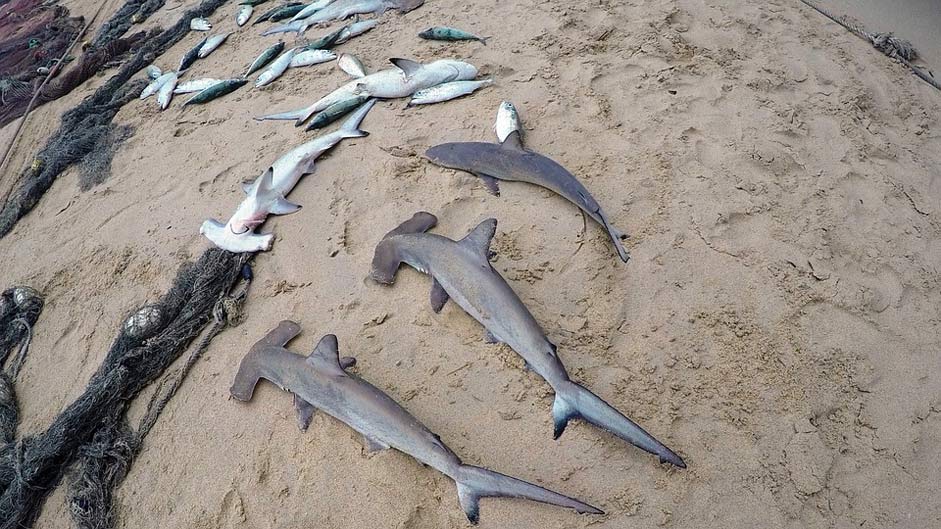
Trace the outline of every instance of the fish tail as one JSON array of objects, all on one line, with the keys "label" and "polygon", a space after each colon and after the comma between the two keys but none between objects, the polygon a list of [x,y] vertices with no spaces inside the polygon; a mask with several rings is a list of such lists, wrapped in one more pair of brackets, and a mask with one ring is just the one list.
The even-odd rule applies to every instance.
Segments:
[{"label": "fish tail", "polygon": [[343,138],[363,137],[368,136],[368,132],[364,131],[359,128],[362,122],[365,117],[375,104],[376,99],[369,99],[354,111],[343,123],[340,128],[343,133]]},{"label": "fish tail", "polygon": [[492,37],[490,36],[486,36],[488,37],[478,37],[477,40],[486,46],[487,45],[487,41]]},{"label": "fish tail", "polygon": [[304,108],[305,109],[301,109],[278,113],[255,118],[256,121],[275,120],[294,120],[298,119],[306,113],[308,109]]},{"label": "fish tail", "polygon": [[613,245],[614,245],[620,259],[626,264],[630,258],[628,251],[624,248],[622,240],[628,237],[625,234],[610,224],[604,214],[599,211],[598,215],[601,220],[604,227],[608,233]]},{"label": "fish tail", "polygon": [[661,463],[666,462],[681,468],[686,468],[685,462],[675,453],[639,426],[589,390],[572,381],[566,381],[555,388],[556,394],[552,409],[554,426],[554,438],[559,439],[571,419],[579,418],[606,430],[640,448],[659,457]]},{"label": "fish tail", "polygon": [[461,465],[457,470],[454,477],[456,484],[460,503],[468,519],[473,525],[479,521],[479,499],[483,497],[503,497],[520,498],[575,509],[578,513],[605,514],[602,510],[575,499],[522,480],[482,468],[469,465]]},{"label": "fish tail", "polygon": [[396,242],[390,238],[399,235],[425,232],[435,226],[437,222],[437,218],[429,212],[418,212],[410,219],[402,223],[384,236],[382,241],[376,246],[370,277],[379,283],[390,284],[394,281],[395,275],[402,260]]}]

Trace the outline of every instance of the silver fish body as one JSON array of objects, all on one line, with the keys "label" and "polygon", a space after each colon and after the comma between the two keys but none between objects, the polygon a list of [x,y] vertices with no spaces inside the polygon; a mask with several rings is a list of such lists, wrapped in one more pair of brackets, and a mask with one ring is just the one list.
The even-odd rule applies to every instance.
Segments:
[{"label": "silver fish body", "polygon": [[319,0],[304,7],[303,9],[293,16],[292,20],[300,20],[305,19],[332,3],[335,0]]},{"label": "silver fish body", "polygon": [[498,139],[501,143],[505,141],[508,136],[515,131],[519,134],[521,139],[523,130],[521,124],[518,112],[515,106],[511,102],[503,100],[499,106],[494,126],[494,130]]},{"label": "silver fish body", "polygon": [[270,62],[283,51],[285,45],[284,41],[280,41],[263,51],[250,65],[245,75],[248,76],[261,69]]},{"label": "silver fish body", "polygon": [[168,72],[161,75],[146,86],[139,97],[142,100],[158,92],[163,85],[172,77],[176,75],[174,72]]},{"label": "silver fish body", "polygon": [[472,93],[480,88],[488,86],[493,83],[492,79],[478,80],[454,81],[438,85],[415,92],[412,97],[408,105],[409,106],[438,103],[451,100]]},{"label": "silver fish body", "polygon": [[294,68],[319,64],[330,61],[338,57],[335,52],[328,50],[316,49],[314,50],[306,50],[297,52],[291,60],[289,67]]},{"label": "silver fish body", "polygon": [[208,20],[204,18],[194,18],[190,20],[190,29],[197,31],[207,31],[211,30],[212,26]]},{"label": "silver fish body", "polygon": [[172,99],[173,92],[177,84],[178,78],[177,73],[171,72],[169,78],[161,85],[157,94],[157,101],[161,110],[165,110],[169,105]]},{"label": "silver fish body", "polygon": [[246,24],[251,17],[254,8],[250,5],[242,5],[237,12],[236,17],[236,24],[240,27]]},{"label": "silver fish body", "polygon": [[221,33],[223,34],[214,35],[207,38],[205,43],[200,47],[197,53],[198,58],[203,58],[207,57],[220,46],[221,46],[232,33]]},{"label": "silver fish body", "polygon": [[341,44],[348,41],[353,38],[369,31],[379,25],[379,19],[368,19],[370,20],[357,21],[344,28],[341,32],[335,44]]},{"label": "silver fish body", "polygon": [[181,94],[199,92],[220,82],[222,80],[211,78],[202,78],[200,79],[191,80],[181,83],[179,83],[174,90],[173,94]]},{"label": "silver fish body", "polygon": [[255,87],[259,88],[272,82],[282,75],[286,71],[299,48],[291,48],[275,59],[267,69],[260,74],[255,83]]}]

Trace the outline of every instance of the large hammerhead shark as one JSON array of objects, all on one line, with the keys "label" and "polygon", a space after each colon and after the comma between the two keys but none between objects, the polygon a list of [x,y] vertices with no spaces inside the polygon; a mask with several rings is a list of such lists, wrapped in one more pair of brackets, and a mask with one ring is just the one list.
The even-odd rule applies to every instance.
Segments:
[{"label": "large hammerhead shark", "polygon": [[455,241],[436,234],[424,233],[437,223],[436,216],[426,212],[420,212],[386,235],[376,248],[370,276],[379,283],[392,284],[401,262],[432,276],[431,304],[434,311],[439,312],[450,298],[488,330],[488,341],[505,343],[526,360],[528,367],[547,381],[556,393],[552,410],[554,421],[554,437],[559,438],[572,418],[581,418],[612,433],[642,449],[658,456],[661,461],[685,468],[685,463],[679,456],[599,397],[570,379],[552,343],[523,303],[489,261],[490,244],[496,229],[496,219],[486,219],[461,241]]},{"label": "large hammerhead shark", "polygon": [[441,472],[456,482],[460,505],[472,524],[479,520],[479,498],[484,497],[516,497],[571,508],[581,513],[604,514],[601,510],[577,500],[524,481],[482,468],[466,464],[434,434],[390,397],[366,381],[346,372],[345,368],[355,364],[355,358],[339,357],[336,335],[325,335],[307,358],[285,349],[286,344],[301,332],[297,323],[283,320],[278,326],[255,344],[244,358],[230,391],[232,396],[243,401],[250,400],[258,380],[264,378],[294,394],[301,428],[305,430],[315,410],[319,409],[353,428],[364,436],[366,446],[369,451],[394,448]]}]

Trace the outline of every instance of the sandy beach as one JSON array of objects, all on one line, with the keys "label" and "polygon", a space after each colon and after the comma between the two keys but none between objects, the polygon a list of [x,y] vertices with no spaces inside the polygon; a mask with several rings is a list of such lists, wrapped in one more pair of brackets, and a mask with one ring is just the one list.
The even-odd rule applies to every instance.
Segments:
[{"label": "sandy beach", "polygon": [[[339,337],[340,354],[358,358],[354,372],[394,397],[465,460],[577,497],[607,511],[600,517],[520,500],[484,499],[480,528],[928,528],[941,524],[938,478],[941,473],[941,125],[941,94],[860,39],[795,0],[708,2],[690,0],[561,2],[430,0],[408,15],[385,13],[378,28],[339,47],[378,71],[393,57],[466,59],[496,83],[466,98],[408,109],[405,100],[380,101],[362,123],[369,137],[345,140],[289,195],[303,210],[267,221],[263,230],[276,233],[273,250],[257,255],[244,323],[219,335],[161,417],[115,498],[120,527],[203,528],[468,528],[451,480],[395,450],[367,454],[358,433],[320,413],[305,434],[297,430],[291,396],[263,383],[249,404],[229,399],[229,388],[247,348],[283,319],[294,319],[305,329],[290,348],[306,354],[326,332]],[[349,79],[330,63],[294,70],[264,89],[245,88],[207,105],[183,108],[181,97],[161,113],[152,100],[131,102],[114,119],[134,133],[117,147],[109,177],[88,191],[79,191],[79,167],[71,168],[0,244],[0,288],[28,283],[47,297],[18,386],[22,436],[40,431],[84,389],[129,311],[165,293],[179,268],[211,244],[197,232],[205,218],[227,219],[243,196],[239,184],[260,174],[280,154],[315,135],[286,122],[255,122],[252,117],[305,106]],[[555,343],[570,374],[678,452],[690,467],[680,471],[592,426],[577,422],[553,442],[550,388],[508,346],[485,344],[483,328],[452,302],[436,315],[428,305],[430,278],[404,267],[392,287],[367,280],[375,246],[385,233],[421,209],[439,217],[436,233],[458,239],[488,216],[498,219],[493,262]],[[602,204],[616,227],[629,234],[630,263],[620,263],[603,231],[563,198],[528,184],[503,182],[501,197],[491,196],[475,176],[433,166],[421,156],[428,147],[447,141],[494,141],[493,120],[501,100],[515,102],[525,127],[526,145],[570,168]],[[234,1],[209,18],[217,30],[235,31],[221,48],[192,67],[189,78],[237,75],[278,36],[259,37],[261,25],[236,28]],[[23,168],[58,125],[59,116],[108,79],[108,72],[32,114],[7,172]],[[435,24],[458,27],[490,38],[488,44],[421,41],[416,34]],[[71,525],[63,486],[49,497],[36,528]],[[195,0],[171,1],[142,27],[170,26]],[[192,33],[154,63],[169,69],[205,35]],[[97,3],[70,0],[71,12],[90,16]],[[12,173],[0,178],[0,194],[7,192]],[[0,130],[0,145],[12,135],[12,125]]]}]

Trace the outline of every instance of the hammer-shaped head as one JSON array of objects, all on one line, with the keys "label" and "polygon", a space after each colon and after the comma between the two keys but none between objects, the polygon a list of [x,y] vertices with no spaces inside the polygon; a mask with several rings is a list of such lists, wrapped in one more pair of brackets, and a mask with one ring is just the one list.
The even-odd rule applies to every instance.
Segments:
[{"label": "hammer-shaped head", "polygon": [[300,326],[292,321],[284,320],[275,328],[254,344],[247,355],[243,358],[234,382],[230,390],[231,395],[239,400],[246,401],[251,399],[254,389],[261,375],[261,364],[270,348],[282,348],[302,331]]},{"label": "hammer-shaped head", "polygon": [[250,230],[237,234],[227,225],[213,219],[205,220],[199,231],[213,243],[220,248],[235,253],[244,253],[270,250],[273,239],[273,234],[257,234]]}]

